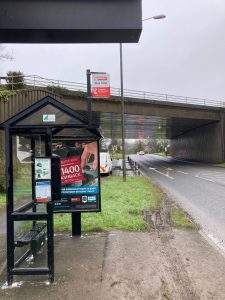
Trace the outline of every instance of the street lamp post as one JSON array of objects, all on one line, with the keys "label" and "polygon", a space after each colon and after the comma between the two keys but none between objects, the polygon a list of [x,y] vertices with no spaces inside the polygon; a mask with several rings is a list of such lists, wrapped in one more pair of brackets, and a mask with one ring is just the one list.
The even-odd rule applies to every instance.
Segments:
[{"label": "street lamp post", "polygon": [[[122,138],[122,161],[123,177],[123,181],[126,182],[126,174],[125,155],[125,124],[124,105],[124,98],[123,79],[123,56],[122,43],[120,43],[120,85],[121,106],[121,120]],[[166,18],[166,16],[162,14],[158,15],[143,19],[142,21],[147,21],[151,19],[157,20],[160,19]]]},{"label": "street lamp post", "polygon": [[124,112],[124,103],[123,78],[123,58],[122,43],[120,43],[120,77],[121,87],[120,85],[121,93],[121,114],[122,138],[122,160],[123,178],[124,183],[126,180],[126,173],[125,156],[125,126],[124,117],[125,119]]}]

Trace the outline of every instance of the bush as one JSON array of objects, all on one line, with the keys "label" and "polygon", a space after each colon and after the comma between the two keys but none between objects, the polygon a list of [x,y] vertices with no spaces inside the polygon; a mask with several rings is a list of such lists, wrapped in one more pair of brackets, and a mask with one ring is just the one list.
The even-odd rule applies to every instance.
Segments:
[{"label": "bush", "polygon": [[23,89],[25,88],[25,84],[24,75],[22,72],[18,71],[10,71],[8,72],[7,73],[6,81],[7,83],[7,88],[10,90],[18,90]]},{"label": "bush", "polygon": [[83,91],[75,91],[74,94],[74,96],[82,98],[85,98],[86,100],[87,96],[87,93]]},{"label": "bush", "polygon": [[0,101],[7,102],[11,96],[12,96],[16,95],[16,92],[7,90],[4,90],[0,89]]},{"label": "bush", "polygon": [[51,92],[56,94],[63,95],[67,93],[68,91],[69,90],[65,88],[58,85],[56,86],[52,85],[48,85],[47,88],[47,90]]},{"label": "bush", "polygon": [[5,174],[5,159],[2,157],[0,157],[0,193],[4,193],[6,190]]}]

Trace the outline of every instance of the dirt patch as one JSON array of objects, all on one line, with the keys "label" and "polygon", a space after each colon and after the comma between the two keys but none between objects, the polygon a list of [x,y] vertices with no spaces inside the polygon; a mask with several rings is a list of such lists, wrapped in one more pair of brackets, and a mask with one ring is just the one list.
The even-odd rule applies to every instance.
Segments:
[{"label": "dirt patch", "polygon": [[164,276],[161,279],[161,293],[162,299],[181,299],[188,300],[192,299],[195,300],[200,299],[193,285],[192,280],[189,276],[187,272],[181,256],[178,252],[176,248],[171,244],[171,240],[174,240],[175,237],[172,228],[170,220],[171,213],[173,209],[178,207],[165,193],[162,197],[161,207],[153,211],[145,211],[144,216],[149,232],[157,236],[154,242],[158,252],[160,253],[159,256],[161,261],[159,265]]},{"label": "dirt patch", "polygon": [[198,228],[200,227],[196,224],[194,222],[190,215],[183,211],[184,210],[173,201],[172,201],[164,192],[162,196],[160,208],[150,211],[143,211],[144,218],[148,229],[149,231],[154,230],[160,230],[158,231],[166,230],[170,229],[172,225],[171,224],[171,215],[173,210],[178,209],[182,212],[187,219],[188,220],[192,223],[194,228]]},{"label": "dirt patch", "polygon": [[144,211],[144,217],[147,227],[149,231],[154,230],[164,230],[170,228],[170,215],[172,208],[172,203],[169,199],[164,193],[162,197],[162,202],[160,208],[150,211]]}]

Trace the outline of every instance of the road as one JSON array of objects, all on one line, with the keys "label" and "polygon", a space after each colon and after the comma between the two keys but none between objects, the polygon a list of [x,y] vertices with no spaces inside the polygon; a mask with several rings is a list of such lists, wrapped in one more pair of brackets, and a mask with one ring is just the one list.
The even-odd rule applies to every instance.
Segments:
[{"label": "road", "polygon": [[167,157],[162,157],[155,155],[131,155],[130,158],[138,163],[140,171],[142,172],[159,184],[161,188],[165,191],[179,204],[184,208],[201,227],[201,233],[205,235],[208,239],[218,246],[225,254],[225,169],[206,164],[180,161]]}]

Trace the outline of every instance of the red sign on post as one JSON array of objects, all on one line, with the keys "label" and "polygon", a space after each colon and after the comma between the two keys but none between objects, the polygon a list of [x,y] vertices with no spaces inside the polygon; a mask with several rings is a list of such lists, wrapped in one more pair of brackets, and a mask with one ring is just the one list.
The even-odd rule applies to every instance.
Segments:
[{"label": "red sign on post", "polygon": [[65,185],[82,180],[84,179],[82,171],[81,164],[80,156],[74,156],[72,157],[63,159],[62,158],[60,162],[61,166],[61,184],[64,185]]},{"label": "red sign on post", "polygon": [[92,98],[109,98],[110,96],[110,78],[109,74],[104,73],[100,74],[94,74],[93,72],[92,77]]}]

